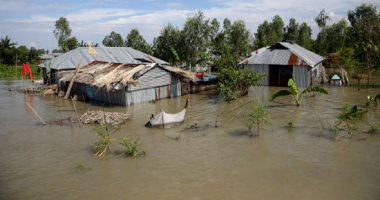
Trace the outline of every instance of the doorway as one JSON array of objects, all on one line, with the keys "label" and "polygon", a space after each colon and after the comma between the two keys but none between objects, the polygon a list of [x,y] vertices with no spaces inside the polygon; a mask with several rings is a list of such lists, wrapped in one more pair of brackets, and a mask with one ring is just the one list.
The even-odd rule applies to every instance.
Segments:
[{"label": "doorway", "polygon": [[293,77],[293,66],[291,65],[269,65],[269,86],[277,86],[286,87],[289,79]]}]

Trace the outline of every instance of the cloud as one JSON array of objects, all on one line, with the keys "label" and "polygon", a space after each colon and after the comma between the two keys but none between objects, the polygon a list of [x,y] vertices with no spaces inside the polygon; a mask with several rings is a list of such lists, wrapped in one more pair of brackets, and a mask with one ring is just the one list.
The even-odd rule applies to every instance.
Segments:
[{"label": "cloud", "polygon": [[[313,38],[319,31],[314,21],[320,10],[325,9],[332,17],[332,23],[346,17],[348,10],[353,8],[362,3],[371,3],[380,8],[378,0],[307,0],[303,1],[295,0],[278,1],[274,0],[213,0],[195,1],[198,5],[193,2],[180,3],[176,2],[164,2],[156,0],[143,0],[143,6],[132,1],[112,0],[106,0],[86,1],[82,4],[75,4],[75,2],[57,1],[40,3],[27,0],[4,1],[0,11],[6,14],[1,14],[0,28],[1,38],[8,34],[15,42],[29,44],[33,41],[35,45],[41,48],[55,48],[56,42],[53,34],[54,22],[61,16],[67,18],[73,31],[72,34],[80,40],[99,42],[112,31],[120,33],[124,38],[132,28],[138,28],[148,42],[152,42],[154,37],[158,36],[162,28],[169,23],[181,28],[187,17],[192,16],[201,8],[207,18],[216,18],[222,24],[224,17],[233,20],[241,19],[245,21],[252,34],[256,32],[257,26],[265,20],[271,21],[275,15],[280,15],[286,25],[293,16],[299,23],[306,22],[313,30]],[[138,8],[127,6],[134,2]],[[18,16],[19,12],[23,14]]]}]

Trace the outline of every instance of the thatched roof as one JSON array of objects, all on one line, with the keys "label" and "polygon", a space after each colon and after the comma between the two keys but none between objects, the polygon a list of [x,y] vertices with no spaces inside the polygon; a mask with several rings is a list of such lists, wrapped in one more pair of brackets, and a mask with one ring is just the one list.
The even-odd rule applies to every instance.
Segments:
[{"label": "thatched roof", "polygon": [[[162,66],[156,63],[143,64],[139,65],[124,64],[112,63],[101,62],[95,61],[85,66],[81,67],[74,82],[90,85],[93,85],[99,87],[104,87],[108,89],[108,90],[112,89],[113,85],[120,83],[124,85],[136,85],[140,82],[136,79],[155,67],[160,67],[163,69],[176,74],[185,78],[192,79],[196,78],[194,72],[184,70],[174,67],[166,66]],[[62,77],[59,82],[69,82],[74,75],[75,71],[67,71],[62,73]]]}]

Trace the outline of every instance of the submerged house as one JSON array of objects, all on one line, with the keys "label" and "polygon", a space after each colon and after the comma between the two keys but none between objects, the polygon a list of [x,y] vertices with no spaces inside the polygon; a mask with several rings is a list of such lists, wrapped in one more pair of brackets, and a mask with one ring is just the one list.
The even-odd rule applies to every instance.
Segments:
[{"label": "submerged house", "polygon": [[83,66],[88,64],[94,61],[99,61],[113,63],[120,63],[127,64],[136,65],[148,63],[168,64],[164,61],[129,47],[79,47],[77,48],[45,62],[39,65],[43,71],[43,77],[44,83],[51,84],[58,83],[59,79],[62,77],[61,72],[77,69],[76,68],[78,65]]},{"label": "submerged house", "polygon": [[[78,96],[79,99],[88,99],[97,101],[103,103],[108,103],[122,105],[128,105],[135,104],[157,100],[164,98],[170,98],[182,95],[182,79],[194,79],[196,75],[192,72],[156,63],[134,64],[114,63],[98,61],[94,61],[79,69],[74,81],[71,93]],[[74,71],[68,71],[63,73],[60,83],[61,88],[66,91],[75,73]]]},{"label": "submerged house", "polygon": [[280,42],[272,46],[263,48],[256,52],[258,53],[253,53],[252,56],[239,63],[241,65],[253,71],[265,74],[266,76],[258,82],[259,85],[276,86],[287,86],[288,79],[293,78],[299,87],[306,87],[318,81],[322,67],[322,62],[325,58],[298,45],[294,43]]}]

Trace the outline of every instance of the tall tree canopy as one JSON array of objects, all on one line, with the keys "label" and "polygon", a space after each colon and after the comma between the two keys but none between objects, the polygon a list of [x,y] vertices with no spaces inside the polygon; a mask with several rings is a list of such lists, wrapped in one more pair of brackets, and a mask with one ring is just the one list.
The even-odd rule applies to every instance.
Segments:
[{"label": "tall tree canopy", "polygon": [[189,17],[186,21],[183,29],[181,33],[184,39],[185,44],[185,51],[186,53],[184,58],[187,64],[194,67],[199,61],[205,59],[207,52],[209,43],[210,35],[209,20],[205,18],[204,14],[200,11],[193,17]]},{"label": "tall tree canopy", "polygon": [[272,21],[270,24],[266,19],[263,23],[258,26],[257,33],[255,33],[255,48],[259,48],[272,45],[283,40],[284,36],[284,23],[281,17],[277,15],[272,19]]},{"label": "tall tree canopy", "polygon": [[110,34],[110,35],[105,36],[105,37],[102,42],[104,46],[109,47],[124,47],[125,45],[125,43],[121,35],[120,34],[113,31]]},{"label": "tall tree canopy", "polygon": [[[359,61],[361,61],[369,74],[371,73],[373,67],[377,66],[380,62],[380,15],[378,9],[373,5],[362,4],[355,9],[348,12],[348,18],[351,24],[351,41],[354,41],[354,45],[355,50],[358,54]],[[371,84],[368,77],[367,85]]]},{"label": "tall tree canopy", "polygon": [[181,39],[181,34],[179,30],[177,28],[170,24],[166,25],[161,31],[161,35],[156,38],[155,38],[153,46],[154,55],[159,58],[169,62],[170,63],[174,65],[178,62],[180,61],[180,57],[181,47],[180,43]]},{"label": "tall tree canopy", "polygon": [[141,51],[148,54],[152,54],[152,50],[150,45],[146,42],[142,35],[141,36],[138,30],[139,29],[132,29],[128,35],[127,34],[126,42],[126,46],[130,47],[137,50]]},{"label": "tall tree canopy", "polygon": [[55,28],[53,32],[56,38],[58,43],[58,47],[64,52],[67,52],[69,49],[68,45],[68,41],[70,38],[72,30],[71,29],[69,23],[67,19],[63,17],[60,17],[55,23]]}]

